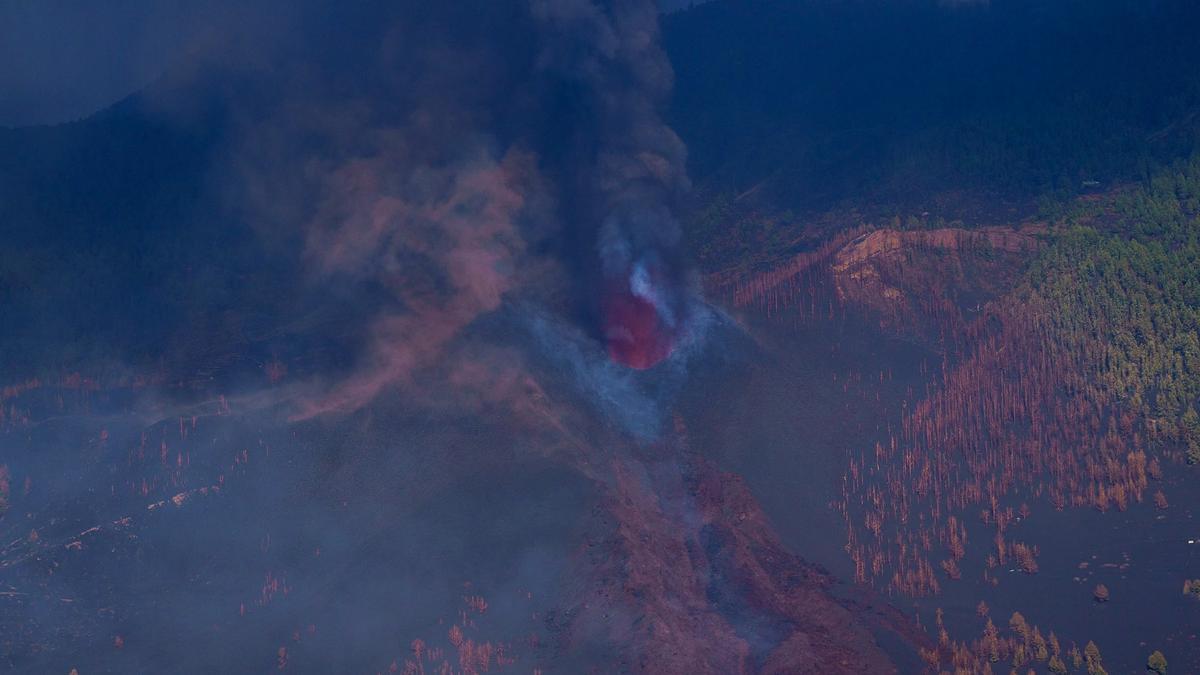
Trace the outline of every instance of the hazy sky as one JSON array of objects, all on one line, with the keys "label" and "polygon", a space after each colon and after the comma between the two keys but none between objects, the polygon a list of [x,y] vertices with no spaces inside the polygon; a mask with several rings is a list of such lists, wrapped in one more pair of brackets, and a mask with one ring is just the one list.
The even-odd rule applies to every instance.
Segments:
[{"label": "hazy sky", "polygon": [[140,87],[154,77],[188,40],[202,3],[179,0],[0,0],[0,125],[59,122],[84,116],[117,100]]},{"label": "hazy sky", "polygon": [[[220,30],[233,0],[10,0],[0,0],[0,126],[12,126],[63,122],[84,117],[123,98],[148,83],[207,31]],[[658,0],[665,10],[685,7],[690,0]]]}]

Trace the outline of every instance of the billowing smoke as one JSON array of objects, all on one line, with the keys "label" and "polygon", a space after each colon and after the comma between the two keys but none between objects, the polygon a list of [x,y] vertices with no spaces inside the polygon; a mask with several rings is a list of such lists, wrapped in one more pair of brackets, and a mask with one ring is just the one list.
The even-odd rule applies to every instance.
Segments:
[{"label": "billowing smoke", "polygon": [[579,176],[585,183],[578,201],[589,203],[592,209],[581,214],[591,235],[584,242],[596,247],[599,278],[597,292],[600,328],[612,358],[634,368],[649,368],[668,356],[690,320],[691,299],[678,252],[680,232],[672,212],[687,189],[684,145],[660,118],[657,110],[671,90],[671,68],[657,41],[656,9],[652,2],[617,2],[606,9],[587,2],[535,2],[534,12],[542,24],[548,42],[541,59],[559,79],[576,83],[590,113],[580,133],[593,135],[597,147],[583,160]]},{"label": "billowing smoke", "polygon": [[698,296],[680,252],[680,228],[673,215],[688,189],[683,144],[659,117],[673,74],[658,41],[656,4],[641,0],[531,0],[523,4],[482,2],[380,4],[364,8],[309,9],[301,19],[303,43],[278,47],[270,59],[256,55],[247,87],[254,92],[238,115],[230,196],[266,238],[290,247],[306,262],[308,278],[359,305],[368,320],[355,373],[307,403],[300,416],[359,408],[387,388],[441,362],[476,319],[499,310],[511,295],[533,295],[553,305],[621,365],[643,370],[667,358],[692,325]]}]

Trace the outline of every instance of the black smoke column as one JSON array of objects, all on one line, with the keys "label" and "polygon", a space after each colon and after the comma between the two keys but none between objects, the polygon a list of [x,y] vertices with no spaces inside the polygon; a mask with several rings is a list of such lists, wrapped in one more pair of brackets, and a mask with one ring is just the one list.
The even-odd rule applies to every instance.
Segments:
[{"label": "black smoke column", "polygon": [[577,0],[533,2],[533,13],[548,35],[541,65],[583,94],[586,103],[577,106],[576,135],[586,134],[587,149],[575,179],[577,200],[587,205],[579,217],[594,224],[584,242],[595,262],[590,267],[592,303],[600,334],[612,359],[633,368],[646,369],[668,357],[689,326],[695,295],[679,250],[680,229],[672,213],[689,187],[685,169],[685,148],[677,136],[663,123],[658,110],[671,90],[672,72],[665,54],[658,45],[657,9],[653,2],[622,0],[596,4]]}]

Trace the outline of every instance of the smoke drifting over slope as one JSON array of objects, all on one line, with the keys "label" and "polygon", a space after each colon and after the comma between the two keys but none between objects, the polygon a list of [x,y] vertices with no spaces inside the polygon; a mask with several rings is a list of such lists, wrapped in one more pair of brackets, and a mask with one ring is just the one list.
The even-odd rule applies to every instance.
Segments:
[{"label": "smoke drifting over slope", "polygon": [[382,389],[437,363],[474,319],[498,309],[514,292],[537,295],[580,326],[619,363],[644,369],[666,358],[690,324],[697,296],[678,248],[680,230],[672,214],[687,189],[684,146],[657,114],[671,84],[671,69],[657,42],[657,12],[653,2],[534,1],[527,4],[461,3],[446,6],[417,3],[337,10],[309,8],[300,20],[304,40],[245,58],[246,90],[230,155],[227,198],[269,241],[302,257],[314,282],[342,289],[372,317],[355,374],[304,407],[301,416],[362,407]]}]

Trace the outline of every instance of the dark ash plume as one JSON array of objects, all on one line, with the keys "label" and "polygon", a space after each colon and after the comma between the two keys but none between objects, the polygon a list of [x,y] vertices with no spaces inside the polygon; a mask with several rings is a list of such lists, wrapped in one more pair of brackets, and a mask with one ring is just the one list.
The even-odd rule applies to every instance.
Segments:
[{"label": "dark ash plume", "polygon": [[680,228],[672,213],[689,187],[683,142],[662,121],[658,111],[670,92],[672,76],[670,65],[658,42],[657,12],[653,3],[617,1],[604,8],[588,2],[535,2],[534,11],[548,37],[540,60],[554,77],[574,85],[574,91],[582,92],[585,127],[579,131],[596,143],[578,165],[568,186],[579,191],[572,198],[583,210],[569,216],[587,222],[589,235],[584,241],[593,255],[589,295],[593,317],[613,359],[636,368],[650,367],[668,356],[689,324],[694,297],[679,250]]}]

